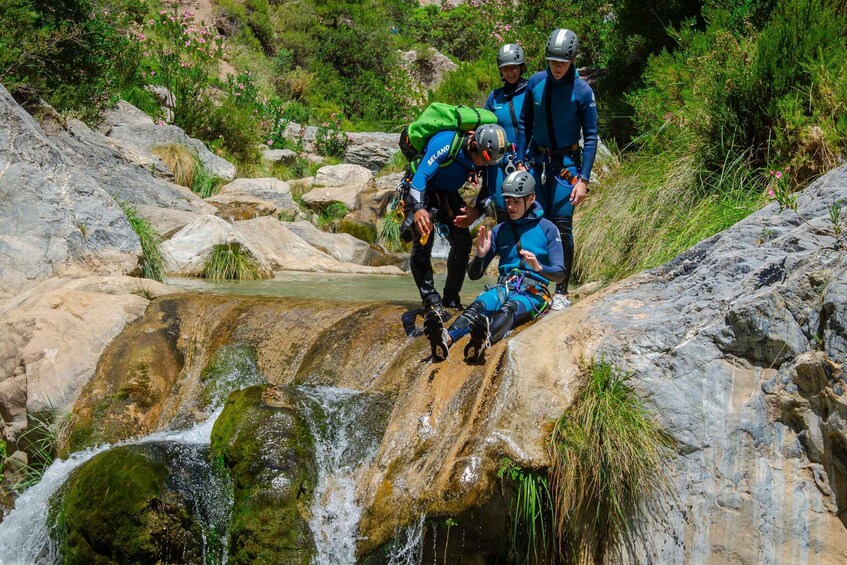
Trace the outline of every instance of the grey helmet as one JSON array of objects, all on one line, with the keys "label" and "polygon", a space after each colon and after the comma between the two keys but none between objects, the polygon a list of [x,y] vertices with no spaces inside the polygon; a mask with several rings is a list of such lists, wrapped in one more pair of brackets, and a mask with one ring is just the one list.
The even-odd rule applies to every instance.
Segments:
[{"label": "grey helmet", "polygon": [[509,65],[525,65],[525,54],[523,48],[516,44],[504,44],[499,50],[497,56],[497,62],[498,68]]},{"label": "grey helmet", "polygon": [[535,193],[535,181],[532,175],[525,171],[514,171],[507,176],[503,181],[501,187],[503,197],[523,197],[531,195]]},{"label": "grey helmet", "polygon": [[509,145],[505,131],[503,127],[497,124],[485,124],[476,129],[473,136],[472,150],[481,156],[486,166],[498,163],[504,156]]},{"label": "grey helmet", "polygon": [[568,62],[572,62],[577,54],[579,43],[577,36],[573,31],[566,29],[556,29],[550,34],[546,47],[545,57],[549,60]]}]

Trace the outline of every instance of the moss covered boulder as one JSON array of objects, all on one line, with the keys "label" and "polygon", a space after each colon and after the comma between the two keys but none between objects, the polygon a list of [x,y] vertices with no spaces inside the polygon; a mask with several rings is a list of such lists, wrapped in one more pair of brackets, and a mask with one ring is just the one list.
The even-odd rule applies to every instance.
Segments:
[{"label": "moss covered boulder", "polygon": [[377,238],[377,229],[374,223],[352,216],[347,216],[340,221],[337,232],[346,233],[358,239],[367,243],[374,243]]},{"label": "moss covered boulder", "polygon": [[140,563],[202,563],[207,560],[220,561],[225,543],[231,502],[227,479],[210,467],[207,450],[194,446],[164,442],[117,447],[99,454],[75,470],[51,501],[51,512],[57,525],[53,533],[63,563],[107,564]]},{"label": "moss covered boulder", "polygon": [[295,401],[284,389],[268,386],[254,386],[231,394],[223,411],[216,422],[212,434],[212,454],[230,469],[234,487],[234,504],[230,529],[229,562],[233,564],[263,563],[309,564],[314,554],[314,541],[307,521],[313,491],[317,478],[313,441],[307,424],[297,410]]}]

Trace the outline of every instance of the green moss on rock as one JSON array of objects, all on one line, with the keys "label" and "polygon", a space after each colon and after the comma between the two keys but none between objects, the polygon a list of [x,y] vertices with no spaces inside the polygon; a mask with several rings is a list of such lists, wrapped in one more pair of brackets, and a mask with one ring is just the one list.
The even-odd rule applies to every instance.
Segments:
[{"label": "green moss on rock", "polygon": [[211,356],[208,362],[201,372],[200,378],[203,384],[203,389],[200,395],[200,406],[220,406],[231,392],[253,385],[261,384],[265,382],[257,367],[255,349],[246,345],[234,344],[228,344],[217,349]]},{"label": "green moss on rock", "polygon": [[340,221],[338,229],[339,232],[348,234],[367,243],[375,243],[377,240],[377,229],[375,224],[356,218],[346,217]]},{"label": "green moss on rock", "polygon": [[314,554],[314,541],[306,519],[317,477],[313,441],[307,424],[296,409],[296,405],[285,390],[270,386],[254,386],[231,394],[212,431],[212,457],[224,462],[231,471],[234,488],[234,505],[230,530],[230,563],[272,563],[309,564]]},{"label": "green moss on rock", "polygon": [[63,563],[108,564],[172,562],[201,562],[203,549],[202,529],[189,513],[180,494],[165,487],[170,474],[168,465],[152,456],[149,449],[136,446],[125,446],[111,449],[96,456],[73,472],[68,481],[51,501],[52,514],[57,520],[56,534]]}]

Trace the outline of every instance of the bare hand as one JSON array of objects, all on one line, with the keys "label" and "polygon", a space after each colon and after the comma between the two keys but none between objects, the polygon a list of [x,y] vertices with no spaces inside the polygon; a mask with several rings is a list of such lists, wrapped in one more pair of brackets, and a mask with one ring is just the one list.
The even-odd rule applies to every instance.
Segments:
[{"label": "bare hand", "polygon": [[570,202],[575,206],[584,200],[587,194],[587,184],[588,184],[585,180],[580,178],[574,186],[572,190],[570,198]]},{"label": "bare hand", "polygon": [[464,207],[460,209],[461,215],[457,215],[454,219],[454,225],[460,228],[466,228],[473,224],[479,217],[479,212],[474,208]]},{"label": "bare hand", "polygon": [[518,163],[516,164],[516,168],[518,171],[522,171],[526,172],[527,170],[527,168],[524,163]]},{"label": "bare hand", "polygon": [[521,250],[520,255],[525,264],[535,272],[539,272],[542,270],[542,266],[535,255],[535,254],[527,250]]},{"label": "bare hand", "polygon": [[420,209],[414,213],[414,223],[420,235],[423,236],[429,234],[432,229],[430,214],[426,209]]},{"label": "bare hand", "polygon": [[491,245],[491,231],[487,230],[485,226],[481,226],[477,234],[475,244],[475,255],[478,257],[484,257],[489,252]]}]

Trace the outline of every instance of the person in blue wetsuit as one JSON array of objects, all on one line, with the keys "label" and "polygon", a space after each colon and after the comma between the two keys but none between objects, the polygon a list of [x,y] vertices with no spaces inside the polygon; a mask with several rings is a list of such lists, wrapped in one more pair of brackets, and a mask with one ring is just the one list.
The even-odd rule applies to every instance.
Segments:
[{"label": "person in blue wetsuit", "polygon": [[[571,30],[557,29],[550,36],[546,47],[547,69],[534,75],[529,79],[525,98],[517,129],[517,155],[519,160],[518,169],[526,170],[531,168],[538,184],[538,201],[544,210],[545,216],[556,224],[561,234],[566,271],[565,279],[557,285],[552,308],[558,310],[568,306],[567,291],[574,258],[573,223],[574,208],[585,198],[597,147],[597,113],[594,95],[590,86],[577,75],[573,62],[578,48],[578,38]],[[583,148],[579,146],[580,136],[583,140]]]},{"label": "person in blue wetsuit", "polygon": [[502,339],[508,331],[535,318],[547,309],[553,299],[547,287],[550,282],[562,282],[565,272],[559,230],[553,223],[543,217],[543,211],[535,199],[535,180],[528,172],[514,171],[503,181],[502,191],[509,215],[507,222],[498,224],[488,233],[483,225],[478,232],[475,244],[475,255],[467,271],[471,280],[480,279],[495,256],[499,256],[499,284],[479,295],[457,319],[446,330],[440,317],[433,315],[425,316],[424,330],[430,342],[434,361],[446,359],[450,347],[459,339],[470,332],[470,339],[464,350],[465,361],[472,362],[480,360],[486,348]]},{"label": "person in blue wetsuit", "polygon": [[[523,48],[516,44],[505,44],[498,50],[497,62],[504,85],[492,91],[486,100],[485,107],[496,115],[498,123],[505,129],[509,144],[516,145],[516,131],[526,91],[527,80],[521,75],[526,71],[525,54]],[[508,216],[500,189],[502,182],[506,175],[515,170],[515,154],[513,148],[509,148],[499,167],[493,167],[486,170],[485,182],[489,189],[494,204],[498,223],[507,220]]]},{"label": "person in blue wetsuit", "polygon": [[[410,266],[426,312],[434,311],[443,316],[443,306],[461,310],[460,294],[472,244],[469,227],[481,214],[481,208],[488,195],[484,184],[476,201],[476,207],[467,206],[458,191],[469,178],[480,172],[483,168],[497,164],[504,155],[507,143],[503,127],[489,123],[468,134],[446,131],[436,133],[429,141],[421,159],[411,178],[405,200],[405,208],[412,215],[413,245],[410,260]],[[434,285],[431,255],[434,238],[429,236],[436,224],[447,233],[446,237],[450,245],[443,299],[436,290]],[[458,152],[452,151],[456,143],[461,144]]]}]

